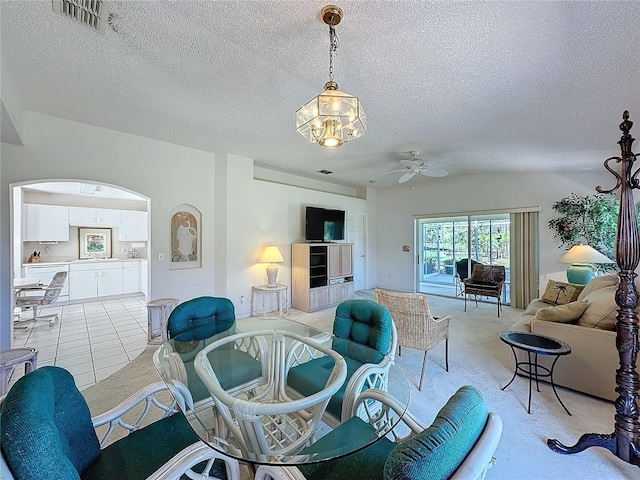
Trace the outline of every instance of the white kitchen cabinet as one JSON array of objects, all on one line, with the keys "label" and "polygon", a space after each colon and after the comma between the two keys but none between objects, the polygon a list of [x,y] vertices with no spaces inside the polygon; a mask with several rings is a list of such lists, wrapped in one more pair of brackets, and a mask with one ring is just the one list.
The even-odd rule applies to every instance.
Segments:
[{"label": "white kitchen cabinet", "polygon": [[120,210],[99,208],[79,207],[71,206],[69,209],[69,225],[76,226],[112,227],[119,227],[121,222],[120,215]]},{"label": "white kitchen cabinet", "polygon": [[148,214],[144,211],[123,210],[120,212],[121,216],[121,221],[119,231],[119,241],[148,241]]},{"label": "white kitchen cabinet", "polygon": [[148,297],[148,286],[149,282],[148,267],[148,260],[140,260],[140,290],[144,295]]},{"label": "white kitchen cabinet", "polygon": [[51,205],[29,204],[23,204],[23,210],[24,228],[22,241],[69,241],[69,211],[68,207]]},{"label": "white kitchen cabinet", "polygon": [[69,289],[70,300],[75,300],[123,294],[123,262],[117,261],[102,262],[90,260],[76,263],[71,263],[70,267],[69,282]]},{"label": "white kitchen cabinet", "polygon": [[140,270],[141,262],[137,261],[128,261],[123,263],[122,273],[123,283],[123,294],[141,292],[140,283],[141,276],[140,275]]}]

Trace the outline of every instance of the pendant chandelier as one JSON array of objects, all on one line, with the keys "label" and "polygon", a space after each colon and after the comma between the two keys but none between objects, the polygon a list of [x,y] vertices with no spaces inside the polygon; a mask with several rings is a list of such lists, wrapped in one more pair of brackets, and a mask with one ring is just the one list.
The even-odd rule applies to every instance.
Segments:
[{"label": "pendant chandelier", "polygon": [[310,101],[296,112],[296,130],[309,141],[325,148],[336,148],[351,140],[359,137],[366,133],[366,116],[357,97],[338,90],[338,86],[333,77],[333,55],[337,53],[338,41],[334,26],[340,23],[344,12],[338,7],[330,4],[322,9],[323,22],[329,25],[330,48],[329,53],[329,80],[324,86],[325,90]]}]

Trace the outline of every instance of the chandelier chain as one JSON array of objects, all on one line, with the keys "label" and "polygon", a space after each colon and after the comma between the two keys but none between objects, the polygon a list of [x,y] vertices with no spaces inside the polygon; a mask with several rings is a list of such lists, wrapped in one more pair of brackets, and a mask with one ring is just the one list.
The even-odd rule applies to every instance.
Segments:
[{"label": "chandelier chain", "polygon": [[334,25],[329,25],[330,41],[330,46],[329,51],[330,55],[329,70],[329,78],[330,82],[334,82],[333,71],[333,54],[337,55],[338,41],[337,35],[333,26]]}]

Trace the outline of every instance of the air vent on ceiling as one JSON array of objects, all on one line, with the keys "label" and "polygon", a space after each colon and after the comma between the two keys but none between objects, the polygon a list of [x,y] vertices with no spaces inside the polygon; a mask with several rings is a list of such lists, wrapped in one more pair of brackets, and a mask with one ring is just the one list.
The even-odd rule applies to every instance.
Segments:
[{"label": "air vent on ceiling", "polygon": [[317,173],[319,173],[327,175],[331,174],[334,172],[324,169],[322,170],[317,171]]},{"label": "air vent on ceiling", "polygon": [[109,5],[110,2],[106,0],[52,0],[53,11],[62,15],[99,33],[104,33],[106,29]]}]

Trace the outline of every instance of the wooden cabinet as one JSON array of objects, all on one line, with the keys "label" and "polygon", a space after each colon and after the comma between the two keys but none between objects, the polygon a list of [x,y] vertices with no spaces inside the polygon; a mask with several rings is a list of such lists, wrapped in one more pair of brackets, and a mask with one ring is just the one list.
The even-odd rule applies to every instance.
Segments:
[{"label": "wooden cabinet", "polygon": [[340,303],[353,297],[354,290],[353,285],[352,244],[302,243],[304,244],[292,244],[292,307],[307,312],[318,310]]},{"label": "wooden cabinet", "polygon": [[120,212],[121,216],[121,220],[119,232],[119,241],[148,241],[148,214],[144,211],[123,210]]},{"label": "wooden cabinet", "polygon": [[74,300],[107,296],[112,295],[119,295],[123,293],[123,277],[122,268],[123,262],[117,261],[102,262],[88,260],[90,261],[70,264],[69,283],[69,292],[70,300]]},{"label": "wooden cabinet", "polygon": [[29,204],[23,204],[23,241],[69,241],[69,211],[68,207],[51,205]]},{"label": "wooden cabinet", "polygon": [[81,207],[69,206],[69,225],[76,226],[112,227],[116,227],[120,226],[120,210],[99,208]]}]

